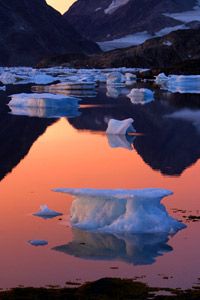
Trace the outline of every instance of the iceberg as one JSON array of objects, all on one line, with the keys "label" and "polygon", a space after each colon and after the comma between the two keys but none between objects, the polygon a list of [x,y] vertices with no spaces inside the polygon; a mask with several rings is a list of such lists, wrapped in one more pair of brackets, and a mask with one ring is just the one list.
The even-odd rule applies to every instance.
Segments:
[{"label": "iceberg", "polygon": [[135,132],[135,130],[132,124],[135,121],[131,118],[123,120],[122,121],[113,119],[111,119],[109,120],[108,125],[106,132],[107,135],[125,135],[132,132]]},{"label": "iceberg", "polygon": [[109,74],[108,73],[107,80],[107,85],[110,86],[124,86],[125,84],[125,77],[119,72],[113,72]]},{"label": "iceberg", "polygon": [[60,83],[47,86],[44,87],[44,91],[49,93],[53,93],[53,94],[58,91],[75,90],[94,90],[96,86],[95,82],[62,82],[64,83]]},{"label": "iceberg", "polygon": [[176,93],[185,94],[185,93],[192,94],[200,94],[200,75],[174,75],[166,76],[163,74],[159,74],[156,78],[156,83],[160,85],[162,89],[166,90],[172,93]]},{"label": "iceberg", "polygon": [[6,86],[0,86],[0,91],[6,91]]},{"label": "iceberg", "polygon": [[127,96],[131,101],[134,104],[139,104],[143,105],[151,102],[154,101],[154,92],[148,89],[144,88],[140,89],[132,89],[130,93]]},{"label": "iceberg", "polygon": [[48,108],[58,107],[62,108],[66,107],[77,106],[80,100],[79,98],[63,96],[61,95],[57,95],[46,93],[41,94],[31,93],[29,94],[23,93],[19,94],[15,94],[10,96],[11,100],[8,104],[10,108],[15,107],[25,107],[23,106],[30,107],[38,107],[43,108],[50,107]]},{"label": "iceberg", "polygon": [[73,240],[67,244],[54,247],[53,250],[55,250],[72,256],[84,259],[95,260],[118,261],[122,261],[130,264],[137,265],[149,265],[155,262],[157,257],[161,256],[168,252],[172,251],[172,247],[168,245],[169,238],[167,233],[153,234],[137,234],[119,235],[108,233],[103,233],[79,230],[80,229],[72,228]]},{"label": "iceberg", "polygon": [[184,224],[176,220],[170,216],[161,201],[166,196],[172,195],[172,191],[161,189],[124,190],[123,189],[109,190],[85,189],[81,189],[61,188],[54,191],[65,193],[71,195],[75,198],[71,207],[71,226],[83,230],[101,232],[126,234],[130,233],[135,234],[150,234],[163,233],[174,234],[178,231],[186,227]]},{"label": "iceberg", "polygon": [[62,213],[49,209],[47,205],[41,205],[40,207],[40,211],[37,212],[32,215],[35,216],[40,217],[44,219],[49,219],[63,215]]},{"label": "iceberg", "polygon": [[48,241],[44,240],[29,240],[28,242],[30,245],[38,247],[39,246],[44,246],[48,245]]}]

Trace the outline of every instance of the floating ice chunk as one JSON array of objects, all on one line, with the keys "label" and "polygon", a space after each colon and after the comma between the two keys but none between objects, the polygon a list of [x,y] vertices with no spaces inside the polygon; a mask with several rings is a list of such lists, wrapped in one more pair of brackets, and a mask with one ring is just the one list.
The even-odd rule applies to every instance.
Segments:
[{"label": "floating ice chunk", "polygon": [[173,234],[185,227],[185,225],[172,218],[168,213],[163,205],[160,203],[163,198],[172,194],[170,190],[156,189],[130,190],[107,190],[85,189],[56,189],[55,191],[69,194],[75,197],[71,207],[71,222],[72,226],[83,230],[87,230],[103,232],[120,233],[164,233]]},{"label": "floating ice chunk", "polygon": [[12,84],[23,79],[24,78],[18,75],[14,74],[13,74],[9,72],[3,72],[0,76],[0,80],[3,84],[7,85],[8,84]]},{"label": "floating ice chunk", "polygon": [[136,82],[137,78],[138,77],[134,74],[130,73],[125,73],[126,82],[124,83],[127,85],[131,85]]},{"label": "floating ice chunk", "polygon": [[108,127],[106,131],[106,134],[109,135],[125,135],[131,132],[135,132],[135,130],[132,124],[135,121],[131,118],[125,120],[119,121],[121,120],[110,119],[108,123]]},{"label": "floating ice chunk", "polygon": [[108,141],[109,144],[111,148],[122,148],[130,150],[133,150],[133,142],[136,137],[132,136],[123,135],[119,135],[109,134],[111,135],[107,135]]},{"label": "floating ice chunk", "polygon": [[156,79],[156,83],[157,83],[164,89],[170,91],[168,92],[176,93],[180,93],[182,94],[187,93],[191,94],[192,93],[196,94],[200,94],[200,75],[171,75],[167,77],[162,74],[160,74]]},{"label": "floating ice chunk", "polygon": [[40,217],[44,219],[49,219],[59,216],[63,215],[62,213],[49,209],[47,205],[41,205],[40,207],[40,211],[37,211],[39,212],[32,214],[35,216]]},{"label": "floating ice chunk", "polygon": [[158,85],[162,85],[164,82],[164,84],[169,81],[169,77],[164,74],[165,73],[161,73],[157,76],[156,77],[155,81]]},{"label": "floating ice chunk", "polygon": [[131,101],[134,104],[139,104],[143,105],[151,102],[154,101],[154,92],[148,89],[144,88],[140,89],[132,89],[130,93],[127,96]]},{"label": "floating ice chunk", "polygon": [[65,83],[60,83],[44,87],[44,90],[50,93],[53,93],[57,91],[74,90],[94,90],[95,88],[95,82],[63,82]]},{"label": "floating ice chunk", "polygon": [[73,256],[85,259],[97,260],[122,261],[135,265],[148,265],[154,263],[157,257],[161,256],[168,252],[172,251],[172,247],[168,245],[169,238],[167,233],[157,234],[135,234],[117,235],[93,232],[89,231],[83,231],[78,229],[72,228],[73,236],[73,240],[67,244],[55,247],[53,250],[59,251]]},{"label": "floating ice chunk", "polygon": [[35,75],[31,77],[30,77],[29,81],[36,84],[48,84],[56,81],[58,79],[54,77],[49,75],[43,74],[37,74]]},{"label": "floating ice chunk", "polygon": [[44,246],[48,245],[48,241],[44,240],[29,240],[28,243],[33,246],[37,246],[35,247],[40,246]]},{"label": "floating ice chunk", "polygon": [[61,108],[73,106],[77,106],[80,99],[71,97],[68,97],[60,95],[56,95],[47,93],[39,94],[30,93],[30,94],[23,93],[21,94],[15,94],[11,96],[11,100],[8,105],[12,108],[13,107],[25,107],[23,106],[29,107],[33,107],[48,108],[46,107],[53,108],[59,107]]},{"label": "floating ice chunk", "polygon": [[113,72],[109,74],[108,73],[107,80],[107,85],[110,86],[124,86],[125,80],[124,75],[119,72]]}]

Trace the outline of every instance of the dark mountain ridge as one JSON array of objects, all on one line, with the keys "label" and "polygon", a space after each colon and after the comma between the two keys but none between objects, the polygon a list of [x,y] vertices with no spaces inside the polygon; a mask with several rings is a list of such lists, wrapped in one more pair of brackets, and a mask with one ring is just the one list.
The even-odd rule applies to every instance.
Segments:
[{"label": "dark mountain ridge", "polygon": [[43,58],[57,54],[72,53],[92,53],[100,51],[95,43],[81,37],[81,36],[59,13],[47,4],[45,0],[36,0],[32,1],[28,0],[22,0],[18,1],[14,0],[4,1],[6,0],[0,0],[0,65],[8,66],[11,65],[33,65]]}]

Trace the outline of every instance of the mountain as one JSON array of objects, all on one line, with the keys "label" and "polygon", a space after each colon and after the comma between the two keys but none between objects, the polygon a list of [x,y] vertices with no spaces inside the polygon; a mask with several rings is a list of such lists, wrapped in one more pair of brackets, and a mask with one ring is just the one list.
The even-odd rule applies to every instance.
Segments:
[{"label": "mountain", "polygon": [[101,43],[99,43],[103,50],[111,50],[117,48],[121,48],[142,43],[146,40],[155,36],[161,36],[175,30],[195,27],[200,20],[200,0],[113,0],[77,0],[65,14],[64,17],[68,22],[74,26],[77,31],[81,33],[84,37],[92,39]]},{"label": "mountain", "polygon": [[64,56],[48,59],[40,63],[40,67],[50,66],[58,64],[60,65],[68,63],[75,67],[82,67],[87,66],[93,68],[123,67],[138,67],[154,69],[154,76],[161,72],[180,74],[200,74],[200,28],[198,29],[178,30],[165,36],[149,40],[140,45],[124,49],[118,49],[111,51],[89,56],[86,56],[78,60],[71,57],[71,60]]},{"label": "mountain", "polygon": [[45,0],[36,0],[32,1],[28,0],[22,0],[18,1],[14,0],[4,1],[6,0],[0,0],[0,65],[33,65],[43,58],[51,55],[69,53],[91,53],[99,51],[98,46],[94,43],[84,38],[78,33],[73,28],[59,13],[49,6],[47,5]]}]

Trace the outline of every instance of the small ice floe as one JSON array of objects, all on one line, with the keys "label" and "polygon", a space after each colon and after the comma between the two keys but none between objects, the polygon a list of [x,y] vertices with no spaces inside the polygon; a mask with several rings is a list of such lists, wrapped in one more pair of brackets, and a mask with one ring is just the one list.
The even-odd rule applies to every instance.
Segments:
[{"label": "small ice floe", "polygon": [[113,72],[109,74],[108,73],[107,80],[107,85],[110,86],[124,86],[125,84],[125,77],[119,72]]},{"label": "small ice floe", "polygon": [[40,211],[37,212],[33,214],[33,216],[42,217],[40,218],[46,219],[50,219],[63,215],[62,213],[49,209],[47,205],[41,205],[40,207]]},{"label": "small ice floe", "polygon": [[119,87],[107,85],[107,89],[106,96],[112,98],[116,99],[120,96],[122,95],[126,95],[127,93],[127,91],[128,89],[124,87]]},{"label": "small ice floe", "polygon": [[39,93],[52,93],[58,95],[68,96],[82,98],[82,97],[87,98],[97,97],[96,96],[97,94],[96,89],[66,89],[64,88],[65,84],[62,83],[60,86],[60,83],[57,87],[57,85],[47,86],[33,86],[31,90],[34,92]]},{"label": "small ice floe", "polygon": [[154,101],[154,92],[150,90],[145,88],[140,88],[142,89],[132,89],[130,93],[127,96],[131,101],[134,104],[138,104],[143,105],[151,102]]},{"label": "small ice floe", "polygon": [[39,246],[44,246],[48,245],[48,241],[44,240],[29,240],[28,242],[30,245],[38,247]]},{"label": "small ice floe", "polygon": [[200,75],[174,75],[166,76],[163,74],[159,74],[156,78],[155,82],[161,86],[161,88],[162,88],[172,93],[176,93],[187,94],[185,93],[192,94],[200,94]]},{"label": "small ice floe", "polygon": [[25,70],[23,73],[21,69],[16,70],[11,70],[3,72],[0,76],[0,81],[4,84],[6,85],[11,84],[26,84],[30,83],[41,84],[47,84],[55,82],[58,79],[54,77],[53,76],[40,73],[36,74],[38,73],[34,70],[30,70],[30,71],[26,73]]},{"label": "small ice floe", "polygon": [[161,85],[165,84],[169,81],[169,77],[164,74],[165,73],[160,73],[157,77],[156,75],[155,82],[156,84]]},{"label": "small ice floe", "polygon": [[71,210],[71,226],[83,230],[112,233],[132,233],[137,234],[141,233],[150,234],[166,233],[170,235],[186,227],[184,224],[171,217],[168,213],[165,207],[161,202],[162,199],[167,196],[172,195],[172,191],[161,189],[122,190],[124,189],[116,190],[80,189],[63,188],[65,189],[57,189],[54,191],[65,193],[71,195],[75,198],[72,203]]},{"label": "small ice floe", "polygon": [[128,118],[130,119],[120,120],[110,119],[108,123],[108,127],[106,131],[106,134],[109,135],[127,135],[129,133],[135,132],[135,130],[133,126],[132,125],[134,121],[132,118]]},{"label": "small ice floe", "polygon": [[56,93],[56,91],[74,90],[94,90],[96,86],[95,82],[62,82],[64,83],[60,83],[44,87],[44,90],[50,93]]},{"label": "small ice floe", "polygon": [[125,77],[126,81],[125,84],[127,85],[131,85],[136,82],[137,78],[138,77],[134,74],[130,73],[125,73]]}]

